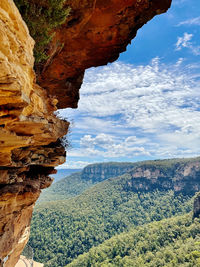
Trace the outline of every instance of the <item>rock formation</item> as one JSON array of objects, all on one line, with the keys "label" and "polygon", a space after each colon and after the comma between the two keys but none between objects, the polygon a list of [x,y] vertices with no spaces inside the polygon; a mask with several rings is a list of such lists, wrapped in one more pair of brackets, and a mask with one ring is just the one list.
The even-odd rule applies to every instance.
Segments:
[{"label": "rock formation", "polygon": [[200,192],[196,194],[194,201],[193,216],[195,218],[196,218],[200,217]]},{"label": "rock formation", "polygon": [[[170,6],[171,0],[89,0],[85,1],[75,0],[66,0],[66,5],[71,7],[71,13],[66,22],[56,33],[49,52],[50,58],[43,70],[39,78],[40,85],[47,90],[50,95],[55,95],[58,100],[58,108],[64,108],[69,107],[76,108],[79,98],[79,91],[83,78],[85,69],[102,65],[115,61],[121,52],[125,51],[127,46],[135,36],[138,29],[156,15],[165,12]],[[62,44],[62,49],[60,52],[60,44]]]},{"label": "rock formation", "polygon": [[[81,180],[89,180],[93,182],[100,182],[107,179],[125,174],[125,176],[129,176],[130,178],[128,181],[126,186],[128,190],[137,191],[149,191],[158,189],[159,190],[173,190],[176,192],[180,192],[184,194],[192,195],[199,191],[200,191],[200,157],[195,158],[187,159],[178,159],[162,160],[148,161],[132,163],[117,163],[113,162],[109,163],[105,163],[91,164],[87,166],[80,172],[81,176]],[[200,205],[199,208],[200,211]]]},{"label": "rock formation", "polygon": [[178,193],[180,192],[184,194],[192,195],[199,191],[200,191],[200,179],[199,181],[200,173],[200,157],[192,159],[187,159],[189,160],[184,159],[164,161],[155,161],[155,165],[151,163],[145,163],[140,166],[137,166],[132,170],[128,173],[132,176],[127,186],[131,188],[131,190],[140,191],[149,191],[158,189],[159,190],[173,190]]},{"label": "rock formation", "polygon": [[105,163],[91,164],[85,167],[81,172],[81,179],[84,180],[89,180],[93,182],[93,183],[98,182],[102,182],[100,181],[106,180],[110,178],[119,176],[124,174],[133,169],[134,165],[133,163],[124,163],[116,162],[113,162],[109,163]]},{"label": "rock formation", "polygon": [[[12,0],[0,0],[0,7],[0,204],[0,266],[11,267],[18,261],[20,254],[28,239],[33,206],[39,195],[41,189],[51,185],[51,179],[47,176],[54,171],[54,167],[65,161],[65,151],[61,143],[60,138],[67,133],[69,123],[58,119],[54,114],[56,108],[77,107],[78,92],[82,82],[84,70],[92,66],[98,66],[115,60],[135,35],[137,30],[152,17],[165,11],[169,8],[171,0],[89,0],[85,1],[77,0],[66,0],[66,5],[72,8],[71,14],[62,28],[58,29],[51,44],[49,52],[50,57],[38,78],[38,86],[33,69],[34,60],[33,55],[34,42],[30,36],[28,30]],[[62,49],[57,47],[58,42],[63,44]]]},{"label": "rock formation", "polygon": [[46,91],[38,86],[35,82],[35,75],[33,69],[34,58],[33,57],[33,50],[34,42],[30,36],[27,28],[14,4],[11,0],[4,0],[0,2],[0,106],[0,204],[0,260],[1,266],[6,266],[11,267],[15,265],[22,250],[28,239],[32,210],[35,202],[39,196],[41,188],[45,188],[51,184],[51,179],[47,176],[54,171],[54,166],[65,162],[65,151],[59,141],[60,137],[67,133],[68,123],[58,119],[53,113],[56,109],[57,100],[47,96]]}]

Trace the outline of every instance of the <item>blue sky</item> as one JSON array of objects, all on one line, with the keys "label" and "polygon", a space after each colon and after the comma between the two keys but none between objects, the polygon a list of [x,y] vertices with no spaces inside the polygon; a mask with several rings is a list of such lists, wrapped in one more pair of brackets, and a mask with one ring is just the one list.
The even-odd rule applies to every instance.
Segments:
[{"label": "blue sky", "polygon": [[87,70],[81,90],[79,106],[77,110],[69,109],[59,111],[60,115],[68,119],[71,123],[71,131],[68,137],[71,144],[66,163],[60,168],[81,168],[90,163],[112,161],[134,161],[178,157],[190,157],[200,155],[200,69],[199,65],[200,55],[200,0],[173,0],[171,9],[165,14],[156,17],[141,28],[136,37],[128,47],[126,52],[121,55],[117,62],[101,67]]}]

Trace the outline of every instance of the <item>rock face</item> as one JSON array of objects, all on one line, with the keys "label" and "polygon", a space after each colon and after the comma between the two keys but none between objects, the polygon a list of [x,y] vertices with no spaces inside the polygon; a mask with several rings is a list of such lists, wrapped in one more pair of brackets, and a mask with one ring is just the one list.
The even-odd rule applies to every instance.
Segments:
[{"label": "rock face", "polygon": [[67,133],[69,123],[59,119],[53,114],[57,107],[76,107],[79,97],[78,93],[85,69],[94,66],[98,66],[115,60],[121,51],[125,50],[126,46],[136,34],[137,29],[154,16],[163,12],[168,9],[172,0],[109,0],[105,1],[99,0],[66,0],[66,6],[70,5],[72,9],[71,15],[63,27],[56,32],[49,51],[50,58],[38,78],[40,86],[36,83],[36,79],[33,69],[34,60],[33,55],[34,42],[30,36],[28,30],[12,0],[0,0],[0,7],[0,132],[0,257],[0,266],[13,267],[18,260],[20,254],[28,239],[30,222],[34,204],[38,197],[41,189],[47,187],[52,183],[48,175],[54,172],[54,167],[65,161],[65,151],[59,139]]},{"label": "rock face", "polygon": [[126,187],[136,191],[149,191],[157,189],[162,190],[167,190],[171,189],[177,192],[181,192],[185,194],[193,194],[196,192],[200,191],[200,158],[196,158],[187,160],[186,159],[180,160],[159,161],[155,162],[156,164],[149,163],[143,164],[139,166],[134,167],[129,173],[131,176],[131,178]]},{"label": "rock face", "polygon": [[28,30],[19,13],[15,6],[11,0],[2,0],[0,3],[0,104],[0,266],[6,266],[11,267],[15,265],[22,250],[28,239],[29,235],[30,222],[33,208],[35,202],[39,196],[41,188],[45,188],[51,184],[51,180],[47,175],[54,171],[54,166],[65,162],[65,151],[61,144],[57,140],[67,133],[68,123],[57,119],[53,113],[56,109],[57,100],[47,96],[47,92],[35,83],[35,75],[33,69],[34,58],[33,57],[33,50],[34,42],[29,35]]},{"label": "rock face", "polygon": [[200,193],[198,193],[195,198],[194,201],[194,210],[193,208],[194,212],[193,217],[196,218],[198,218],[200,215]]},{"label": "rock face", "polygon": [[149,191],[158,189],[159,190],[173,190],[176,192],[180,192],[185,194],[192,195],[196,192],[200,191],[200,158],[186,159],[177,159],[148,161],[133,163],[120,163],[116,162],[93,164],[86,166],[81,173],[81,179],[86,180],[90,180],[95,183],[96,182],[100,182],[107,179],[125,174],[125,175],[131,177],[128,181],[126,186],[128,190],[137,191]]},{"label": "rock face", "polygon": [[107,163],[91,164],[85,167],[81,173],[81,179],[86,180],[90,180],[95,183],[96,182],[100,182],[109,178],[118,176],[122,175],[127,172],[134,168],[134,164],[132,163],[128,163],[110,162],[112,163]]},{"label": "rock face", "polygon": [[[47,90],[50,95],[56,96],[59,101],[57,107],[62,108],[71,107],[76,109],[79,96],[79,89],[81,85],[85,69],[90,67],[103,65],[116,60],[121,52],[125,51],[127,46],[135,36],[138,29],[156,15],[165,12],[170,6],[172,0],[88,0],[84,1],[78,0],[66,0],[66,5],[71,8],[71,14],[61,29],[57,31],[49,52],[50,56],[49,62],[44,67],[43,71],[39,79],[40,85]],[[60,48],[62,43],[62,50]]]}]

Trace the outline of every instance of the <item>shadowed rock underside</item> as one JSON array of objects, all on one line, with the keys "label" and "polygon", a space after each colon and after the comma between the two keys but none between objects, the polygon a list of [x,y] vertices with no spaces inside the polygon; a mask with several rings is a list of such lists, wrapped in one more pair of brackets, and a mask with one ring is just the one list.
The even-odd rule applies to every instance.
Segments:
[{"label": "shadowed rock underside", "polygon": [[66,134],[68,130],[69,123],[61,120],[55,116],[54,112],[57,108],[76,107],[79,97],[79,89],[81,85],[85,68],[102,65],[117,59],[120,52],[124,51],[127,45],[136,34],[136,30],[155,15],[164,12],[169,8],[171,0],[109,0],[105,1],[99,0],[67,0],[65,5],[71,7],[72,11],[66,22],[55,34],[49,49],[49,60],[42,68],[41,72],[37,78],[39,86],[36,82],[36,78],[33,68],[34,61],[33,54],[34,42],[30,36],[27,28],[12,0],[0,0],[0,7],[0,133],[0,266],[11,267],[15,265],[29,237],[30,223],[34,204],[39,196],[41,189],[48,187],[52,181],[48,175],[55,172],[54,167],[65,162],[66,153],[59,139]]}]

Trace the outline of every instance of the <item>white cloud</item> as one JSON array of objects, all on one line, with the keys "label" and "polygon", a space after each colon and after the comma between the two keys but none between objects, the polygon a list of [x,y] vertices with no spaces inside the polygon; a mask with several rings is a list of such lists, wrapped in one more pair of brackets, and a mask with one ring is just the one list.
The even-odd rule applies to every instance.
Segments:
[{"label": "white cloud", "polygon": [[176,45],[176,51],[179,51],[183,49],[181,48],[186,48],[190,49],[193,54],[196,55],[200,55],[200,46],[198,45],[194,45],[191,41],[192,37],[193,39],[193,34],[190,34],[188,33],[186,31],[182,37],[178,37],[177,41],[175,47]]},{"label": "white cloud", "polygon": [[148,65],[134,66],[118,62],[111,65],[95,69],[91,69],[86,72],[84,83],[81,89],[81,99],[79,103],[79,109],[75,111],[61,110],[62,115],[68,114],[75,122],[75,127],[72,131],[79,145],[69,152],[69,156],[84,159],[91,158],[100,160],[125,157],[131,159],[138,156],[151,157],[158,157],[191,156],[200,153],[200,140],[199,136],[200,128],[200,86],[199,82],[200,78],[199,65],[183,65],[184,61],[180,59],[173,65],[162,64],[157,57]]},{"label": "white cloud", "polygon": [[93,137],[90,135],[85,135],[81,138],[80,142],[81,148],[71,153],[71,156],[77,156],[77,154],[83,156],[81,157],[86,157],[102,156],[102,154],[105,158],[109,158],[126,157],[133,158],[134,156],[145,155],[149,155],[151,154],[147,151],[145,149],[142,145],[146,142],[146,139],[142,139],[142,138],[139,139],[135,136],[130,136],[126,138],[118,138],[115,136],[113,136],[105,134],[100,134]]},{"label": "white cloud", "polygon": [[187,46],[187,48],[191,47],[192,43],[191,45],[190,39],[191,40],[193,36],[193,34],[189,34],[186,32],[185,32],[183,37],[178,37],[178,39],[176,45],[176,50],[180,50],[184,47],[186,48]]},{"label": "white cloud", "polygon": [[177,26],[187,25],[190,26],[195,25],[200,26],[200,16],[198,17],[193,18],[180,22]]},{"label": "white cloud", "polygon": [[91,135],[85,135],[82,139],[81,137],[80,144],[80,145],[84,147],[89,148],[97,146],[104,148],[105,148],[109,145],[113,144],[114,140],[113,142],[113,137],[110,135],[108,135],[103,133],[98,135],[94,138],[92,138]]},{"label": "white cloud", "polygon": [[58,166],[56,169],[81,169],[85,167],[86,166],[92,162],[85,161],[71,160],[70,160],[67,158],[66,162],[63,164]]},{"label": "white cloud", "polygon": [[179,6],[184,3],[191,1],[189,0],[173,0],[172,3],[174,5],[178,5]]}]

